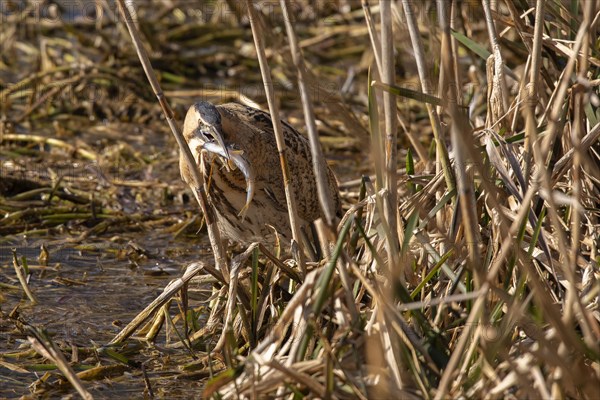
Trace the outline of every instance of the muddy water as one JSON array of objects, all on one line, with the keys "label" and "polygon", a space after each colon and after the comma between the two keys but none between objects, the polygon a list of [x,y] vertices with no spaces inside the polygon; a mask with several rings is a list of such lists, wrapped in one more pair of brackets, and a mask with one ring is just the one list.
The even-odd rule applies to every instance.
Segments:
[{"label": "muddy water", "polygon": [[[89,348],[107,343],[141,310],[156,297],[170,280],[180,276],[181,268],[205,252],[206,245],[202,240],[188,239],[174,239],[172,234],[137,234],[111,238],[96,238],[78,246],[65,245],[59,238],[38,238],[15,240],[3,243],[0,247],[0,284],[16,287],[1,286],[0,303],[4,314],[18,307],[19,314],[32,325],[45,328],[55,343]],[[186,397],[185,392],[200,387],[200,382],[194,380],[181,382],[167,378],[170,370],[178,373],[176,362],[169,363],[168,351],[154,352],[150,349],[138,353],[138,361],[164,363],[164,370],[160,374],[150,372],[149,378],[156,393],[169,393],[169,398]],[[97,397],[140,397],[145,387],[140,369],[133,369],[119,377],[86,383],[86,387]],[[6,318],[0,321],[0,354],[5,355],[0,360],[24,366],[40,362],[40,358],[32,358],[30,362],[11,358],[10,353],[29,348],[26,337],[16,331]],[[30,386],[44,373],[20,373],[0,366],[0,397],[14,398],[29,394]],[[16,248],[18,256],[26,256],[31,269],[30,286],[40,303],[33,305],[24,297],[13,270],[11,248]],[[46,244],[50,255],[48,266],[42,268],[37,260],[42,242]],[[133,259],[130,249],[134,247],[144,255]],[[49,394],[65,393],[52,390]],[[203,296],[197,295],[197,301]]]}]

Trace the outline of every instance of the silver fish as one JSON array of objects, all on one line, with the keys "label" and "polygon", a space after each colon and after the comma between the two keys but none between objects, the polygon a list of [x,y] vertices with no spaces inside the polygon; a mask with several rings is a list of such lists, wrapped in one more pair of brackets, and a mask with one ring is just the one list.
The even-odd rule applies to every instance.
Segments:
[{"label": "silver fish", "polygon": [[224,163],[228,169],[232,168],[231,162],[243,173],[246,183],[246,202],[244,206],[240,211],[238,215],[244,220],[249,206],[254,196],[255,188],[255,175],[253,170],[246,160],[242,157],[243,151],[241,150],[235,150],[227,149],[227,152],[224,147],[217,143],[213,142],[205,142],[202,146],[203,150],[220,156],[224,159]]}]

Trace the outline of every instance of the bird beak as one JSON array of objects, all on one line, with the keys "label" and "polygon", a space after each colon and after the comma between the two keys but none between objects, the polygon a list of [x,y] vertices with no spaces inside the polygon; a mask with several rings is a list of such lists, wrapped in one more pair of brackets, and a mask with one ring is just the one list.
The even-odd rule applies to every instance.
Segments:
[{"label": "bird beak", "polygon": [[[229,152],[225,144],[224,137],[217,109],[213,106],[208,104],[197,104],[193,106],[194,118],[197,124],[197,131],[206,142],[215,140],[222,149],[226,159],[229,160],[230,156]],[[203,133],[200,127],[209,128],[210,132]],[[207,133],[209,133],[212,138],[208,137]]]},{"label": "bird beak", "polygon": [[216,141],[222,148],[226,159],[229,160],[230,158],[229,152],[225,144],[221,130],[221,128],[216,126],[212,126],[211,128],[212,132],[212,135]]}]

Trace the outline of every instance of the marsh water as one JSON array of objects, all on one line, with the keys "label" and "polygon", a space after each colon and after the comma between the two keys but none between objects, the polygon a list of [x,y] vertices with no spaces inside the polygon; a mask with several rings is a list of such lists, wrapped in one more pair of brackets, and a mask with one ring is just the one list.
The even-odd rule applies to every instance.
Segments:
[{"label": "marsh water", "polygon": [[[166,283],[180,275],[182,266],[188,261],[198,260],[205,245],[202,240],[173,239],[172,235],[148,232],[117,237],[97,237],[73,247],[68,246],[58,235],[53,237],[13,239],[0,247],[0,274],[2,311],[6,313],[15,310],[29,323],[46,331],[55,343],[70,347],[99,348],[110,341],[129,321],[161,292]],[[162,374],[148,373],[157,394],[169,392],[169,398],[174,398],[191,388],[200,385],[200,381],[177,382],[173,379],[162,379],[171,370],[178,371],[175,353],[170,364],[168,350],[155,351],[149,344],[139,352],[137,359],[144,362],[159,362],[164,364]],[[145,386],[141,372],[134,370],[119,376],[86,384],[91,393],[99,397],[138,397],[143,393]],[[27,338],[18,332],[3,318],[0,333],[0,353],[5,361],[34,369],[42,364],[34,358],[27,362],[27,354],[15,359],[11,356],[29,348]],[[16,371],[1,367],[0,397],[13,398],[28,394],[33,384],[44,375],[43,369],[36,373]],[[29,284],[38,301],[35,305],[31,304],[20,289],[12,265],[12,252],[14,248],[19,257],[26,257],[31,272]],[[50,254],[47,266],[39,265],[38,258],[43,243]],[[157,345],[165,341],[163,336],[158,339]],[[137,253],[134,261],[131,252]],[[198,294],[197,301],[204,296]],[[192,284],[192,298],[195,289]]]}]

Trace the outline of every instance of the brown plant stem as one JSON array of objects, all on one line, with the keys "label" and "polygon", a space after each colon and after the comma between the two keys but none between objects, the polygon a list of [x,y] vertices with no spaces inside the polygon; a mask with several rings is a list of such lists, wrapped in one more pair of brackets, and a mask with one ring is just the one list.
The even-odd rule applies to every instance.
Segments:
[{"label": "brown plant stem", "polygon": [[174,120],[174,114],[166,99],[150,62],[146,51],[142,44],[139,33],[134,23],[128,8],[124,5],[124,0],[117,0],[120,12],[128,29],[137,53],[148,80],[158,100],[170,128],[183,154],[194,181],[190,186],[197,200],[206,219],[207,229],[216,264],[221,270],[226,281],[229,282],[229,272],[226,255],[217,225],[213,210],[209,205],[202,178],[198,166],[195,162],[188,145],[180,131]]}]

